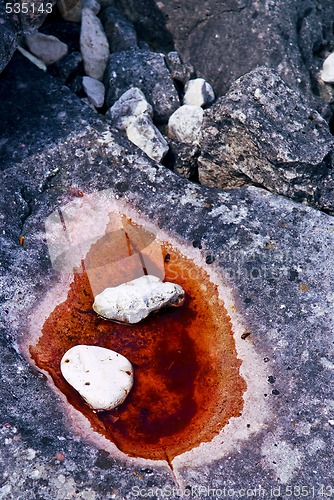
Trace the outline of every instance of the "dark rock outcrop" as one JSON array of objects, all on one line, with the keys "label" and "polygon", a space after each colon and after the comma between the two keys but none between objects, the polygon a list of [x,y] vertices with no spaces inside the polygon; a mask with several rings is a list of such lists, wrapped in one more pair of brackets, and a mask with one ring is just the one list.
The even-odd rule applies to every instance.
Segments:
[{"label": "dark rock outcrop", "polygon": [[[162,32],[172,34],[175,46],[185,61],[189,61],[195,68],[198,75],[211,83],[218,96],[224,94],[236,79],[261,65],[273,66],[288,84],[297,88],[310,99],[319,93],[317,78],[317,73],[322,63],[324,49],[329,49],[333,46],[334,38],[332,27],[334,16],[334,3],[327,0],[320,0],[316,2],[312,0],[266,0],[255,2],[248,0],[214,0],[183,2],[176,0],[168,0],[161,2],[150,0],[114,0],[118,7],[123,9],[134,22],[141,20],[142,31],[149,33],[151,37],[160,40]],[[151,16],[147,16],[147,10],[151,10]]]},{"label": "dark rock outcrop", "polygon": [[108,7],[101,12],[100,17],[102,23],[106,33],[109,42],[110,52],[138,49],[136,32],[133,25],[116,9],[112,7]]},{"label": "dark rock outcrop", "polygon": [[144,94],[149,103],[153,106],[154,120],[161,123],[166,123],[169,117],[180,105],[178,95],[171,76],[166,66],[163,54],[142,50],[134,50],[114,53],[110,55],[104,77],[104,81],[106,89],[106,103],[108,107],[111,107],[121,95],[132,87],[138,87]]},{"label": "dark rock outcrop", "polygon": [[[319,208],[324,208],[324,198],[320,203],[319,199],[324,179],[332,182],[333,169],[332,160],[334,141],[326,122],[318,113],[307,106],[297,92],[289,88],[274,70],[260,67],[235,82],[226,96],[219,99],[205,114],[200,143],[201,153],[199,160],[199,180],[203,184],[224,189],[229,189],[251,184],[261,186],[273,192],[284,195],[298,201],[303,201]],[[326,205],[331,205],[331,211],[334,211],[334,199],[328,199]]]}]

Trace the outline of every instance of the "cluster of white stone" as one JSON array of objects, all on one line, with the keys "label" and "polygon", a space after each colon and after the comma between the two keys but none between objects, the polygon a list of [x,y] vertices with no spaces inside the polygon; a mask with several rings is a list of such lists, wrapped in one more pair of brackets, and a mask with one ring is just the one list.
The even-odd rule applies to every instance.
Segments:
[{"label": "cluster of white stone", "polygon": [[[99,411],[111,410],[124,402],[133,385],[134,375],[134,370],[129,360],[119,353],[99,346],[77,345],[68,350],[64,355],[61,361],[61,371],[64,377],[71,386],[78,391],[81,396],[92,409]],[[172,306],[177,307],[183,305],[185,293],[181,286],[168,282],[162,282],[157,276],[147,275],[115,287],[108,288],[95,297],[93,308],[98,315],[106,319],[132,324],[139,322],[153,312],[157,311],[164,307]]]},{"label": "cluster of white stone", "polygon": [[[81,23],[80,34],[80,50],[86,76],[83,77],[82,86],[86,96],[83,100],[94,109],[101,109],[105,103],[105,87],[103,81],[110,53],[110,46],[106,32],[99,17],[100,3],[96,0],[58,0],[57,7],[64,20],[73,22]],[[147,101],[147,96],[138,88],[131,86],[107,112],[106,116],[110,119],[112,125],[125,133],[128,139],[143,151],[152,159],[157,162],[162,162],[169,150],[169,145],[167,139],[156,126],[153,121],[153,113],[152,106]],[[189,144],[195,143],[199,137],[203,120],[203,107],[207,107],[214,102],[215,96],[211,85],[202,78],[191,78],[191,69],[189,65],[183,63],[177,52],[171,52],[165,59],[171,75],[184,85],[184,93],[182,105],[170,116],[166,130],[168,138],[180,143]],[[38,32],[26,37],[25,41],[30,53],[22,47],[20,50],[43,69],[65,57],[68,53],[67,45],[54,36],[46,35]]]}]

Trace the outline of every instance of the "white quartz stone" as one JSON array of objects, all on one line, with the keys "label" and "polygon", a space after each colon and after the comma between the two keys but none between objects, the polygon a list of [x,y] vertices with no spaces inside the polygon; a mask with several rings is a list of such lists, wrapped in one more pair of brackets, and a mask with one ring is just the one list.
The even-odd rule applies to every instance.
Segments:
[{"label": "white quartz stone", "polygon": [[123,403],[130,391],[133,385],[133,369],[131,363],[123,356],[115,351],[97,346],[81,345],[76,345],[67,351],[62,358],[60,366],[62,374],[66,380],[73,388],[77,390],[82,397],[90,407],[96,410],[110,410]]},{"label": "white quartz stone", "polygon": [[174,112],[170,117],[168,123],[168,135],[170,138],[183,143],[191,144],[198,139],[200,133],[203,120],[204,112],[200,106],[190,105],[183,105]]},{"label": "white quartz stone", "polygon": [[145,115],[140,115],[132,120],[126,129],[126,134],[129,140],[132,142],[143,151],[152,159],[158,162],[160,162],[166,154],[169,149],[168,143],[157,128],[155,126],[150,118]]},{"label": "white quartz stone", "polygon": [[85,71],[87,75],[98,80],[102,80],[109,56],[109,46],[107,38],[101,23],[100,21],[91,9],[87,8],[82,8],[82,17],[80,39],[80,43],[81,53],[83,58]]},{"label": "white quartz stone", "polygon": [[334,52],[333,52],[325,59],[321,73],[321,79],[326,83],[334,83]]},{"label": "white quartz stone", "polygon": [[32,54],[33,54],[41,60],[47,65],[54,63],[63,58],[68,53],[68,49],[67,45],[54,36],[42,34],[42,33],[37,32],[33,34],[26,36],[25,40],[28,47]]},{"label": "white quartz stone", "polygon": [[182,305],[184,301],[185,293],[181,286],[170,282],[162,282],[157,276],[148,275],[133,280],[115,287],[106,289],[100,294],[95,297],[95,301],[93,307],[94,311],[104,318],[127,323],[137,323],[148,316],[152,312],[167,306],[178,306]]},{"label": "white quartz stone", "polygon": [[112,125],[120,130],[126,130],[126,129],[136,117],[144,115],[152,119],[153,111],[152,106],[148,103],[144,94],[139,88],[133,87],[126,91],[114,104],[106,113],[106,117],[112,121]]},{"label": "white quartz stone", "polygon": [[105,88],[102,82],[93,78],[84,75],[83,80],[83,87],[85,91],[89,101],[97,108],[99,108],[103,106],[105,94]]},{"label": "white quartz stone", "polygon": [[211,85],[202,78],[196,78],[188,81],[185,87],[185,93],[183,101],[184,105],[185,104],[200,106],[205,106],[213,103],[215,99],[215,95]]}]

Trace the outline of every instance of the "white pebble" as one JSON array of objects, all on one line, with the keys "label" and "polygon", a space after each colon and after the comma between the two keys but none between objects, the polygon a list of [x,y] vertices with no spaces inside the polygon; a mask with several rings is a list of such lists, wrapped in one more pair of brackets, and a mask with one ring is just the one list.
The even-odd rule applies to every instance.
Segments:
[{"label": "white pebble", "polygon": [[83,80],[83,87],[90,102],[97,108],[99,108],[103,106],[105,94],[105,88],[102,82],[93,78],[84,75]]},{"label": "white pebble", "polygon": [[321,79],[326,83],[334,83],[334,52],[333,52],[325,59],[321,73]]},{"label": "white pebble", "polygon": [[197,140],[200,133],[203,120],[204,112],[200,106],[190,105],[183,105],[174,112],[170,117],[168,123],[168,136],[173,139],[180,142],[190,144]]},{"label": "white pebble", "polygon": [[150,118],[144,114],[132,119],[126,130],[126,133],[129,140],[146,153],[149,157],[155,161],[160,162],[169,150],[169,147],[167,142],[160,132],[155,126]]},{"label": "white pebble", "polygon": [[54,36],[42,34],[42,33],[37,32],[33,34],[26,36],[25,40],[28,47],[32,54],[33,54],[37,57],[47,65],[54,63],[63,58],[68,53],[68,49],[67,45]]},{"label": "white pebble", "polygon": [[87,75],[98,80],[102,80],[109,56],[109,46],[108,41],[100,21],[91,9],[85,7],[82,11],[82,18],[80,38],[80,45],[85,71]]},{"label": "white pebble", "polygon": [[215,95],[211,85],[202,78],[196,78],[198,79],[189,80],[185,87],[185,93],[183,101],[184,105],[185,104],[200,106],[204,106],[209,105],[215,101]]},{"label": "white pebble", "polygon": [[106,289],[100,294],[96,296],[93,306],[94,311],[104,318],[127,323],[137,323],[148,316],[152,312],[167,306],[178,306],[182,305],[184,301],[185,293],[181,286],[168,282],[163,282],[157,277],[152,275],[148,275],[133,280],[115,287]]},{"label": "white pebble", "polygon": [[133,385],[133,369],[131,363],[122,355],[112,350],[97,346],[77,345],[67,351],[63,357],[60,365],[62,374],[66,380],[73,388],[77,390],[82,397],[91,408],[97,410],[110,410],[123,403],[130,391]]}]

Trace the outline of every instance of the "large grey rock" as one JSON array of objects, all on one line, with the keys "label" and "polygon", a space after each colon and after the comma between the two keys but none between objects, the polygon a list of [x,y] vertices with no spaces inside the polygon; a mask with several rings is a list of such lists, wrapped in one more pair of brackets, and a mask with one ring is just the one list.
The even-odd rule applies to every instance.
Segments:
[{"label": "large grey rock", "polygon": [[132,87],[138,87],[144,94],[149,103],[153,106],[154,116],[155,120],[162,123],[167,122],[169,117],[179,106],[179,99],[170,74],[166,66],[163,54],[150,52],[145,50],[136,50],[132,51],[124,51],[111,54],[109,58],[104,78],[106,90],[106,103],[108,107],[111,107],[121,95]]},{"label": "large grey rock", "polygon": [[132,23],[127,20],[118,10],[112,7],[108,7],[101,12],[100,17],[109,42],[110,52],[129,50],[138,49],[136,32]]},{"label": "large grey rock", "polygon": [[274,70],[261,67],[237,80],[225,97],[219,99],[205,114],[200,142],[201,154],[199,161],[199,180],[205,185],[228,189],[250,184],[260,185],[271,191],[287,196],[299,201],[305,201],[315,206],[319,206],[319,196],[323,179],[332,176],[331,158],[334,142],[326,122],[317,112],[306,106],[298,93],[289,88]]},{"label": "large grey rock", "polygon": [[17,44],[17,38],[14,30],[10,26],[6,26],[0,25],[0,71],[2,71],[12,56],[16,48]]},{"label": "large grey rock", "polygon": [[[332,476],[333,432],[333,406],[331,393],[333,366],[330,356],[333,348],[333,298],[334,242],[333,219],[325,214],[254,187],[223,192],[192,184],[150,161],[127,141],[115,133],[67,90],[21,59],[19,65],[8,67],[1,80],[0,99],[4,110],[0,121],[2,173],[0,205],[3,223],[0,239],[2,289],[0,352],[1,373],[0,389],[3,402],[0,464],[7,473],[2,476],[1,493],[5,498],[96,498],[131,498],[143,488],[154,495],[154,486],[169,492],[174,488],[186,488],[202,497],[214,487],[245,496],[245,490],[261,491],[261,498],[271,498],[270,490],[285,497],[291,486],[305,485],[307,492],[321,492]],[[94,444],[70,427],[71,418],[64,414],[70,405],[51,390],[53,382],[33,367],[21,353],[20,347],[30,326],[29,321],[37,306],[62,278],[51,266],[45,235],[45,219],[55,210],[84,193],[91,193],[107,188],[111,202],[124,204],[123,209],[140,216],[149,226],[155,225],[167,241],[179,242],[184,253],[198,262],[216,280],[223,279],[233,296],[225,301],[233,322],[236,316],[245,323],[249,335],[245,340],[245,332],[236,330],[234,334],[248,387],[242,416],[231,419],[232,437],[229,441],[218,439],[218,449],[227,449],[226,454],[215,459],[198,449],[198,462],[191,453],[186,464],[173,460],[174,475],[167,466],[115,457],[102,450],[103,443]],[[19,234],[26,235],[22,247],[19,243]]]}]

